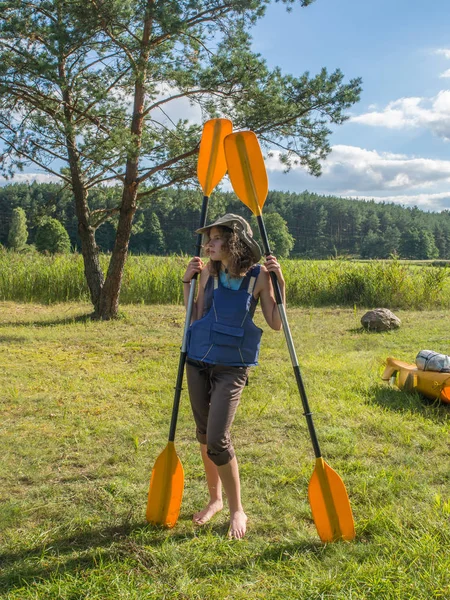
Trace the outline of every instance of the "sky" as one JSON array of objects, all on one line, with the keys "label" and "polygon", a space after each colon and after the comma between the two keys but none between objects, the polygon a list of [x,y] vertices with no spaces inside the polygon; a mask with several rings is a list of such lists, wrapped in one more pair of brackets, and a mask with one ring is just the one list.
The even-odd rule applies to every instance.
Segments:
[{"label": "sky", "polygon": [[284,72],[299,75],[307,70],[312,76],[325,67],[331,72],[338,67],[344,73],[346,82],[355,77],[363,78],[361,100],[348,111],[349,119],[343,125],[333,127],[330,139],[332,151],[322,165],[323,175],[318,178],[309,175],[300,167],[285,175],[275,159],[267,161],[270,189],[297,191],[308,190],[316,193],[392,202],[429,211],[440,211],[450,207],[450,0],[434,0],[430,4],[417,0],[317,0],[307,8],[296,7],[288,14],[281,4],[272,4],[254,32],[254,49],[263,55],[270,66],[280,66]]},{"label": "sky", "polygon": [[[316,0],[308,8],[302,8],[299,1],[289,13],[281,2],[270,4],[265,16],[253,30],[253,48],[266,59],[270,67],[279,66],[284,73],[299,76],[307,70],[312,77],[325,67],[331,72],[338,68],[345,74],[345,81],[361,76],[363,89],[360,101],[348,111],[349,118],[342,126],[333,126],[330,141],[333,150],[322,164],[322,175],[316,179],[299,166],[286,174],[275,157],[266,159],[270,189],[298,192],[305,190],[321,194],[392,202],[429,211],[450,210],[450,0],[434,0],[428,4],[420,0]],[[42,174],[36,176],[35,169],[31,168],[16,179],[46,181],[50,176]],[[194,117],[187,104],[176,111]]]}]

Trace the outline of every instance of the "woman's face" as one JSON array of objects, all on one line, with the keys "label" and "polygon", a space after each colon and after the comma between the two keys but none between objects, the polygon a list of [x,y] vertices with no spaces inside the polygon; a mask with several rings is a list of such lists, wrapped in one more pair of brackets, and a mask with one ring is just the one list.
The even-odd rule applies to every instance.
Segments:
[{"label": "woman's face", "polygon": [[224,241],[221,230],[216,227],[212,227],[209,233],[209,240],[205,246],[211,259],[215,261],[222,261],[227,259],[228,253],[224,247]]}]

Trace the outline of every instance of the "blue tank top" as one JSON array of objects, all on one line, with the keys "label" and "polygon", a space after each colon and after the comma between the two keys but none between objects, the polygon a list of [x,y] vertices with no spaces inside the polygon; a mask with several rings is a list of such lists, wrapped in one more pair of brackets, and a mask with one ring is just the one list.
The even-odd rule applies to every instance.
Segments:
[{"label": "blue tank top", "polygon": [[230,289],[237,290],[240,288],[242,281],[244,277],[235,278],[229,277],[227,273],[225,271],[221,270],[219,274],[219,278],[222,285],[227,288]]},{"label": "blue tank top", "polygon": [[[215,278],[211,275],[206,282],[204,293],[204,305],[202,317],[206,316],[212,305],[215,286]],[[253,271],[257,266],[259,268],[255,272],[257,277],[260,271],[260,265],[255,265],[250,268],[244,277],[238,279],[236,278],[229,278],[234,284],[239,283],[236,287],[230,288],[235,290],[242,289],[248,289],[248,288]],[[252,292],[250,300],[250,305],[249,309],[251,318],[253,318],[258,303],[258,299],[255,298]],[[222,284],[222,277],[218,279]],[[230,286],[224,285],[225,288]]]}]

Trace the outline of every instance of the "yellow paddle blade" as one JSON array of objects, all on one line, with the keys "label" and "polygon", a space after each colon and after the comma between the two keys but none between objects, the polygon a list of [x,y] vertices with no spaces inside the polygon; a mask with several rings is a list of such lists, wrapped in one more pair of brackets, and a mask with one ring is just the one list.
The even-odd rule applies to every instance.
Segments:
[{"label": "yellow paddle blade", "polygon": [[320,539],[324,542],[333,542],[340,539],[351,540],[355,538],[354,522],[351,508],[345,485],[337,473],[321,458],[317,458],[315,468],[308,487],[308,495],[313,517]]},{"label": "yellow paddle blade", "polygon": [[209,196],[212,191],[224,176],[227,169],[223,146],[224,137],[232,132],[232,122],[227,119],[213,119],[208,121],[204,124],[200,146],[197,167],[197,175],[205,196]]},{"label": "yellow paddle blade", "polygon": [[234,190],[239,199],[250,208],[254,215],[261,216],[261,212],[267,196],[268,190],[268,182],[266,170],[262,153],[258,140],[254,132],[250,131],[244,131],[231,134],[226,137],[224,143],[225,149],[225,153],[229,176]]},{"label": "yellow paddle blade", "polygon": [[154,524],[165,526],[170,528],[174,526],[177,522],[181,506],[184,486],[184,473],[182,465],[176,453],[174,442],[169,441],[166,447],[156,460],[151,476],[146,515],[147,521]]}]

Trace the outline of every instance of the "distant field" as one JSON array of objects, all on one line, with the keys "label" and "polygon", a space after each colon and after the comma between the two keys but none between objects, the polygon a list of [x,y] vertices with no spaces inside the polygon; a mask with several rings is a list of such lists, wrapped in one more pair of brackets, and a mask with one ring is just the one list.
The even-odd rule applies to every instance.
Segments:
[{"label": "distant field", "polygon": [[[401,265],[406,266],[417,266],[421,267],[426,266],[439,267],[443,268],[450,267],[450,260],[443,259],[423,260],[419,260],[397,259],[394,261]],[[374,259],[349,259],[353,262],[361,263],[361,264],[373,262]],[[379,259],[379,262],[393,263],[393,259]]]},{"label": "distant field", "polygon": [[[450,267],[450,260],[442,259],[416,260],[410,259],[398,259],[395,261],[403,265],[431,266],[442,267]],[[365,263],[372,262],[372,259],[355,259],[355,262]],[[379,259],[383,262],[393,262],[393,259]]]},{"label": "distant field", "polygon": [[[297,307],[341,306],[358,307],[386,307],[396,309],[413,309],[417,310],[450,308],[450,268],[434,266],[435,262],[427,263],[392,261],[348,261],[339,259],[323,261],[289,260],[281,261],[287,284],[287,300],[290,306]],[[82,258],[79,254],[52,256],[44,256],[40,254],[17,254],[3,251],[0,255],[0,300],[49,304],[60,302],[89,301],[89,295],[84,279]],[[182,300],[182,289],[181,278],[189,257],[130,256],[126,263],[120,302],[128,304],[180,304]],[[106,268],[108,256],[101,256],[101,262]]]},{"label": "distant field", "polygon": [[445,600],[450,598],[450,479],[449,458],[450,408],[388,387],[380,378],[387,355],[413,362],[418,350],[427,348],[450,354],[448,311],[397,311],[403,326],[395,332],[372,335],[360,329],[361,310],[328,308],[290,309],[288,313],[323,456],[344,480],[353,508],[357,534],[355,542],[324,545],[318,539],[307,499],[307,485],[314,468],[313,452],[282,333],[264,329],[260,366],[252,371],[232,432],[241,468],[244,506],[249,516],[248,536],[242,541],[227,541],[228,512],[224,510],[204,529],[193,528],[191,516],[206,500],[202,469],[187,397],[183,391],[175,445],[185,470],[185,490],[180,520],[172,531],[146,526],[144,515],[151,468],[167,441],[184,315],[182,306],[122,306],[122,318],[107,322],[92,322],[85,318],[91,305],[68,303],[49,306],[0,302],[0,597],[10,600]]}]

